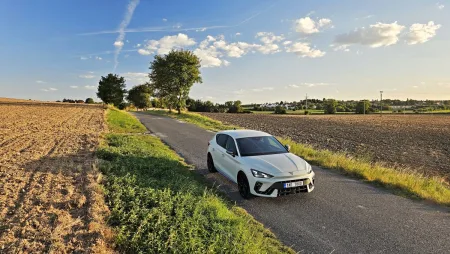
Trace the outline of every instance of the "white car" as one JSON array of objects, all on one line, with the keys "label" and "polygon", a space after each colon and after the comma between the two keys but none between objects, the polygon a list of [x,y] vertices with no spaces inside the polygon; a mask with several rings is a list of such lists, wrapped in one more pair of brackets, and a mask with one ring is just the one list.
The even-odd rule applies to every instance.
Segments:
[{"label": "white car", "polygon": [[213,172],[218,171],[237,184],[241,196],[246,199],[252,196],[274,197],[301,192],[311,192],[314,188],[315,174],[312,169],[310,164],[301,158],[289,152],[289,146],[283,146],[276,138],[269,134],[264,132],[249,130],[231,130],[218,132],[209,143],[207,154],[207,159],[208,171]]}]

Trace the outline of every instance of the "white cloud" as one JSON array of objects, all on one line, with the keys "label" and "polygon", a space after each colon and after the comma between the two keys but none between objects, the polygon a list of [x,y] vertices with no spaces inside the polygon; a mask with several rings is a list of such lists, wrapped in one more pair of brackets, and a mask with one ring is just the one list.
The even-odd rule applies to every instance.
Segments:
[{"label": "white cloud", "polygon": [[225,60],[223,60],[224,67],[225,66],[229,66],[231,63],[229,61]]},{"label": "white cloud", "polygon": [[220,59],[222,55],[214,46],[210,46],[208,47],[195,49],[193,52],[201,61],[201,66],[206,68],[211,67],[219,67],[223,65],[227,66],[229,63],[228,61]]},{"label": "white cloud", "polygon": [[141,55],[148,55],[156,52],[158,54],[165,54],[169,53],[173,49],[177,49],[191,46],[196,44],[195,40],[189,37],[185,34],[180,33],[177,35],[169,36],[165,36],[158,40],[149,40],[142,50],[138,51]]},{"label": "white cloud", "polygon": [[270,44],[275,42],[279,42],[285,39],[283,35],[277,36],[270,32],[259,32],[256,34],[256,38],[259,38],[261,42],[265,43],[266,44]]},{"label": "white cloud", "polygon": [[39,80],[37,80],[36,83],[41,84],[45,84],[46,82]]},{"label": "white cloud", "polygon": [[239,36],[242,34],[239,32],[238,32],[234,35]]},{"label": "white cloud", "polygon": [[203,32],[207,30],[208,29],[204,27],[202,28],[197,29],[194,31],[199,32]]},{"label": "white cloud", "polygon": [[163,22],[167,22],[168,20],[165,18],[162,19]]},{"label": "white cloud", "polygon": [[148,50],[143,49],[139,49],[138,52],[139,54],[144,55],[149,55],[153,53]]},{"label": "white cloud", "polygon": [[271,91],[275,89],[272,87],[262,87],[264,88],[259,88],[251,89],[251,91],[256,92]]},{"label": "white cloud", "polygon": [[121,74],[121,76],[125,77],[126,80],[129,81],[140,84],[145,83],[149,81],[148,73],[136,72],[129,72]]},{"label": "white cloud", "polygon": [[292,44],[292,41],[285,41],[284,40],[283,45],[288,45]]},{"label": "white cloud", "polygon": [[122,41],[115,41],[114,44],[114,46],[118,48],[122,48],[124,44],[124,42]]},{"label": "white cloud", "polygon": [[436,31],[442,26],[438,24],[435,25],[433,21],[431,21],[426,24],[421,24],[417,23],[410,26],[409,32],[406,36],[406,41],[408,45],[412,45],[426,42],[436,35]]},{"label": "white cloud", "polygon": [[365,45],[374,48],[393,45],[399,41],[399,36],[405,27],[394,22],[389,24],[387,23],[378,23],[371,25],[367,28],[363,27],[355,30],[349,33],[337,35],[333,43],[338,46],[345,46],[342,48],[355,44]]},{"label": "white cloud", "polygon": [[256,38],[259,38],[263,45],[254,45],[254,48],[260,52],[264,54],[271,54],[275,53],[280,52],[279,47],[275,42],[280,42],[284,40],[284,35],[280,35],[278,36],[270,32],[259,32],[256,34]]},{"label": "white cloud", "polygon": [[436,3],[437,8],[440,10],[444,9],[445,5],[441,3]]},{"label": "white cloud", "polygon": [[318,33],[322,30],[320,29],[323,28],[331,26],[332,22],[330,19],[323,18],[316,21],[307,16],[307,17],[302,18],[295,20],[294,25],[295,31],[300,33],[307,34],[311,34]]},{"label": "white cloud", "polygon": [[79,88],[77,87],[79,86],[70,86],[70,88],[75,89]]},{"label": "white cloud", "polygon": [[178,23],[172,27],[175,29],[180,29],[182,26],[182,24]]},{"label": "white cloud", "polygon": [[79,75],[80,78],[91,79],[96,77],[93,75]]},{"label": "white cloud", "polygon": [[417,85],[411,87],[415,88],[419,88],[419,86],[415,86]]},{"label": "white cloud", "polygon": [[139,3],[139,0],[131,0],[128,5],[127,8],[124,18],[120,24],[118,29],[119,33],[119,34],[114,44],[116,48],[114,59],[115,63],[114,67],[114,71],[116,69],[119,63],[118,61],[118,57],[120,53],[123,46],[123,42],[125,38],[125,30],[130,22],[133,15],[135,9]]},{"label": "white cloud", "polygon": [[291,84],[287,86],[291,88],[310,87],[309,88],[321,86],[328,86],[331,84],[327,83],[302,83],[300,84]]},{"label": "white cloud", "polygon": [[136,48],[142,47],[140,46],[143,46],[139,43],[134,46]]},{"label": "white cloud", "polygon": [[100,61],[104,58],[98,56],[96,56],[95,59]]},{"label": "white cloud", "polygon": [[51,92],[59,90],[58,89],[51,87],[49,88],[44,88],[39,90],[46,92]]},{"label": "white cloud", "polygon": [[86,60],[90,58],[83,56],[82,56],[79,58],[82,60]]},{"label": "white cloud", "polygon": [[311,48],[309,43],[301,42],[298,42],[286,47],[286,52],[291,52],[301,57],[305,57],[314,58],[323,57],[326,53],[317,49],[313,48]]},{"label": "white cloud", "polygon": [[94,90],[98,88],[95,86],[91,86],[87,85],[85,86],[84,87],[84,88],[90,90]]}]

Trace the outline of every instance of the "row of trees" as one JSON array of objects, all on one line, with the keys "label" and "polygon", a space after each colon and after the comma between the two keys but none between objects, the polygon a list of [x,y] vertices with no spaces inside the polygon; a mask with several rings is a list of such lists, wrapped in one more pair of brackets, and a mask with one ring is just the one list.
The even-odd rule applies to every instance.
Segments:
[{"label": "row of trees", "polygon": [[[177,51],[173,50],[165,56],[157,55],[150,65],[149,82],[135,86],[128,91],[126,89],[125,78],[114,74],[109,74],[105,77],[102,76],[99,82],[97,96],[105,103],[112,104],[121,108],[125,107],[124,98],[138,108],[146,108],[153,106],[168,107],[170,112],[176,108],[179,114],[185,106],[191,87],[196,83],[202,83],[200,71],[200,59],[190,51],[181,50]],[[150,100],[152,96],[155,100]]]}]

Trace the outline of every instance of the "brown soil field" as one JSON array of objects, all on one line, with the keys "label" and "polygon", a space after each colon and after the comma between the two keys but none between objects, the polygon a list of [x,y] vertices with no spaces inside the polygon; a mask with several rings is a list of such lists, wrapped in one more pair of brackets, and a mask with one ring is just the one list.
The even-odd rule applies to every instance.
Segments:
[{"label": "brown soil field", "polygon": [[236,114],[202,113],[204,115],[220,121],[250,129],[262,130],[277,136],[288,137],[297,142],[311,145],[316,148],[346,153],[350,155],[361,157],[372,161],[381,162],[394,167],[409,168],[427,175],[444,177],[450,183],[450,115],[382,115],[334,115],[286,116],[258,114]]},{"label": "brown soil field", "polygon": [[93,152],[99,143],[99,135],[107,129],[104,120],[104,109],[98,106],[50,103],[4,99],[0,100],[0,253],[102,253],[111,252],[107,246],[112,234],[103,221],[108,212],[98,182],[101,176],[96,169]]}]

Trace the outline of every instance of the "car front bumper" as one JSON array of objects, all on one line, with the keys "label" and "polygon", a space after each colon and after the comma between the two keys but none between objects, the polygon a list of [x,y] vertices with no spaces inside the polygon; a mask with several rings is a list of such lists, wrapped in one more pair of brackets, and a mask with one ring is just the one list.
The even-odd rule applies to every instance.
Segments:
[{"label": "car front bumper", "polygon": [[[315,178],[315,172],[310,172],[312,173],[300,176],[295,176],[287,178],[277,178],[277,177],[266,179],[252,177],[249,179],[250,187],[252,194],[257,196],[268,197],[276,197],[281,196],[303,192],[310,192],[314,190]],[[289,188],[284,188],[284,183],[295,182],[297,181],[303,181],[303,185]]]}]

